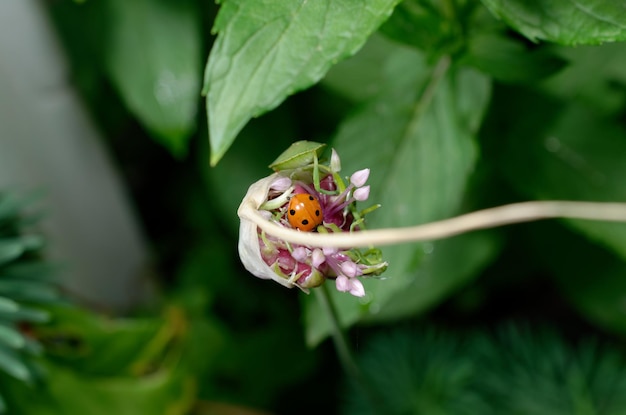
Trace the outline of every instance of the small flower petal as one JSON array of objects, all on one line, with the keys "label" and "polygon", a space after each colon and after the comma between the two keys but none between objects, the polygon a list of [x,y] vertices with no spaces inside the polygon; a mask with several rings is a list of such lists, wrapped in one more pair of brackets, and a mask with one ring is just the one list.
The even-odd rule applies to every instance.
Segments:
[{"label": "small flower petal", "polygon": [[341,275],[337,277],[335,281],[337,290],[341,292],[346,292],[352,289],[352,285],[349,279],[345,276]]},{"label": "small flower petal", "polygon": [[279,176],[274,179],[270,186],[270,189],[280,192],[284,192],[285,191],[291,186],[292,182],[290,178],[283,176]]},{"label": "small flower petal", "polygon": [[370,190],[370,186],[368,185],[357,189],[353,192],[353,196],[355,200],[360,201],[364,201],[368,199],[369,197]]},{"label": "small flower petal", "polygon": [[350,282],[351,287],[349,291],[352,295],[357,297],[361,297],[365,296],[365,292],[363,284],[357,279],[351,279]]},{"label": "small flower petal", "polygon": [[370,173],[370,169],[368,167],[367,169],[363,169],[356,172],[350,177],[350,183],[352,183],[356,188],[363,186],[366,182],[368,178]]},{"label": "small flower petal", "polygon": [[325,256],[329,256],[334,254],[338,252],[338,249],[336,248],[323,247],[322,249],[323,253]]},{"label": "small flower petal", "polygon": [[311,263],[313,267],[318,268],[321,264],[325,262],[325,256],[322,250],[318,248],[317,248],[313,250],[311,257]]}]

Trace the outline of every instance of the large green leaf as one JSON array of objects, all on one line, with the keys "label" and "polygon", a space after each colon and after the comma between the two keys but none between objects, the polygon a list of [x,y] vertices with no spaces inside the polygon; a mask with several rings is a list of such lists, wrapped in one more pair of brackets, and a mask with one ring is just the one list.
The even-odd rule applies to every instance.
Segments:
[{"label": "large green leaf", "polygon": [[[383,93],[342,125],[334,144],[342,159],[343,171],[347,174],[365,167],[370,167],[371,201],[383,203],[383,207],[373,214],[368,226],[375,228],[408,226],[444,218],[454,213],[459,207],[469,175],[473,169],[477,154],[473,136],[477,129],[490,96],[489,80],[474,70],[447,66],[445,57],[433,68],[428,65],[423,56],[414,51],[402,49],[387,62],[388,80]],[[383,253],[390,265],[385,274],[386,279],[365,281],[367,296],[364,300],[358,300],[346,294],[334,293],[333,297],[342,313],[342,321],[346,326],[355,323],[367,309],[372,313],[380,312],[399,293],[426,275],[416,273],[424,257],[433,249],[431,244],[406,244],[385,249]],[[313,317],[317,315],[317,303],[307,299],[308,339],[313,344],[328,333],[327,320]],[[445,278],[439,281],[435,277],[431,289],[440,294],[420,297],[430,303],[446,292],[439,285],[453,286]],[[415,310],[421,307],[417,302],[409,308]]]},{"label": "large green leaf", "polygon": [[165,146],[175,155],[184,154],[188,137],[194,128],[200,91],[201,47],[197,3],[191,0],[178,1],[164,0],[111,0],[109,6],[110,20],[106,45],[108,71],[127,106],[155,136]]},{"label": "large green leaf", "polygon": [[376,33],[375,32],[368,40],[361,50],[353,56],[333,66],[322,80],[322,85],[331,89],[336,92],[353,101],[365,101],[373,98],[379,94],[382,86],[381,82],[384,78],[383,67],[380,63],[386,60],[399,46],[394,42]]},{"label": "large green leaf", "polygon": [[626,10],[622,2],[610,0],[482,0],[485,5],[498,17],[531,40],[545,40],[566,45],[593,44],[615,41],[626,40]]},{"label": "large green leaf", "polygon": [[354,54],[363,44],[367,38],[390,14],[398,0],[364,0],[360,1],[326,0],[309,1],[303,0],[226,0],[222,6],[215,23],[218,36],[210,55],[206,69],[204,89],[207,93],[207,108],[212,155],[211,164],[216,164],[230,146],[238,133],[251,118],[276,107],[287,96],[320,80],[330,67],[339,60]]}]

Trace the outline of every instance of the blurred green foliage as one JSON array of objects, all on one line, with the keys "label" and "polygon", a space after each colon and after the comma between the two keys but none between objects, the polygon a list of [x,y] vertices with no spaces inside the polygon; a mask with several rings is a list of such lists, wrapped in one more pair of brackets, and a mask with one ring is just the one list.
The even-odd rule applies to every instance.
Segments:
[{"label": "blurred green foliage", "polygon": [[[150,414],[265,413],[530,414],[626,414],[624,367],[626,322],[626,226],[568,220],[515,226],[434,242],[387,247],[383,252],[390,265],[383,278],[366,281],[366,298],[333,293],[342,324],[348,329],[365,376],[374,390],[374,402],[342,374],[329,341],[330,322],[314,298],[250,276],[240,266],[236,252],[238,219],[235,211],[250,184],[271,172],[267,167],[291,142],[303,139],[327,143],[340,153],[344,173],[370,167],[371,200],[384,206],[370,216],[369,228],[415,225],[480,208],[529,199],[625,201],[626,131],[626,46],[615,42],[626,39],[626,12],[611,0],[568,1],[424,0],[315,0],[223,0],[220,5],[198,0],[84,1],[57,0],[46,3],[71,64],[71,78],[101,130],[132,196],[156,257],[158,300],[123,318],[106,317],[75,307],[48,306],[52,321],[31,331],[48,352],[36,360],[50,382],[30,385],[14,380],[34,377],[15,320],[4,316],[0,328],[0,387],[9,409],[22,414]],[[14,230],[0,238],[0,313],[54,297],[44,284],[33,289],[28,275],[48,275],[30,261],[3,280],[12,260],[29,258],[42,241]],[[43,322],[45,315],[28,306],[19,320]],[[202,109],[201,85],[203,71],[207,110]],[[504,321],[524,319],[522,328]],[[0,197],[0,231],[4,205]]]}]

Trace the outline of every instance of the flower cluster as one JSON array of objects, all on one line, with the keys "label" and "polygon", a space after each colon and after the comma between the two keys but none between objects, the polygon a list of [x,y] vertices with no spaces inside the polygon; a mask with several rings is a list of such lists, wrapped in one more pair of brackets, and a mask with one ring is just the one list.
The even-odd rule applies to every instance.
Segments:
[{"label": "flower cluster", "polygon": [[[378,206],[358,212],[355,202],[364,202],[369,198],[370,186],[366,184],[370,173],[369,169],[360,170],[351,175],[347,185],[339,174],[341,161],[333,149],[329,164],[310,163],[278,171],[264,182],[262,197],[257,210],[265,220],[272,221],[282,227],[297,229],[302,232],[334,233],[339,232],[357,232],[364,228],[364,215]],[[361,297],[366,294],[360,278],[379,275],[386,269],[387,263],[383,261],[379,249],[360,250],[356,248],[342,249],[327,247],[315,247],[289,243],[250,224],[244,228],[243,218],[240,236],[240,255],[246,268],[255,275],[264,278],[270,278],[288,287],[296,286],[304,290],[319,286],[329,279],[334,279],[337,290]],[[258,249],[258,256],[252,261],[248,256]],[[251,197],[253,186],[246,197]]]}]

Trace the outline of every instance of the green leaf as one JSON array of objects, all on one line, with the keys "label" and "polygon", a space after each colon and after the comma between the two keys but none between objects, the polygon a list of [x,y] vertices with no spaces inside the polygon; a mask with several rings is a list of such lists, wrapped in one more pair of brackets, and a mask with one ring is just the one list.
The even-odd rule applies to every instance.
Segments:
[{"label": "green leaf", "polygon": [[103,376],[129,372],[132,366],[137,360],[140,354],[157,335],[157,333],[167,324],[157,319],[121,319],[113,320],[89,313],[83,310],[67,307],[56,307],[53,312],[54,319],[50,324],[36,329],[39,340],[47,347],[48,354],[85,374]]},{"label": "green leaf", "polygon": [[566,101],[576,100],[587,105],[597,108],[606,114],[612,114],[619,115],[626,100],[626,94],[622,86],[626,85],[626,73],[623,69],[626,65],[626,42],[601,45],[603,46],[583,46],[575,48],[562,47],[555,50],[559,56],[568,61],[568,65],[559,73],[542,84],[542,89]]},{"label": "green leaf", "polygon": [[353,56],[333,66],[322,80],[322,85],[329,88],[353,101],[365,101],[373,98],[380,93],[384,77],[383,66],[379,63],[386,61],[391,54],[403,46],[375,33],[367,41],[365,45]]},{"label": "green leaf", "polygon": [[[625,131],[621,126],[597,114],[592,109],[573,103],[560,113],[555,105],[548,104],[552,107],[553,115],[545,115],[551,110],[528,114],[527,118],[514,121],[507,139],[501,141],[507,144],[505,150],[498,155],[507,178],[520,191],[532,198],[539,199],[554,199],[626,202],[626,188],[622,180],[626,175],[626,163],[622,160],[626,150]],[[620,256],[626,259],[626,224],[592,221],[566,220],[568,225],[610,248]],[[528,101],[522,101],[520,105],[534,105],[538,108],[542,108],[538,100],[544,100],[544,96],[537,96]],[[514,107],[509,116],[516,114]]]},{"label": "green leaf", "polygon": [[109,4],[110,22],[108,26],[107,51],[107,69],[113,82],[119,91],[127,106],[172,154],[179,156],[185,153],[188,137],[195,127],[200,85],[201,51],[199,12],[195,1],[143,0],[130,1],[120,0],[111,0]]},{"label": "green leaf", "polygon": [[54,265],[36,260],[25,260],[13,263],[0,269],[0,279],[24,279],[35,280],[52,281],[59,267]]},{"label": "green leaf", "polygon": [[46,311],[27,307],[19,306],[18,310],[5,310],[0,308],[0,318],[10,321],[15,322],[20,322],[43,323],[50,321],[50,313]]},{"label": "green leaf", "polygon": [[19,349],[24,347],[26,343],[24,338],[22,334],[12,327],[4,324],[0,324],[0,343],[2,343],[10,348]]},{"label": "green leaf", "polygon": [[216,20],[214,30],[219,33],[210,55],[206,69],[204,87],[207,94],[207,109],[211,147],[211,164],[215,165],[229,148],[236,136],[250,119],[276,107],[288,96],[319,81],[333,64],[342,59],[352,55],[363,45],[367,38],[390,14],[398,0],[363,0],[357,3],[334,0],[305,1],[281,0],[229,0],[224,2]]},{"label": "green leaf", "polygon": [[19,354],[0,345],[0,367],[3,371],[17,379],[26,382],[31,382],[33,378],[31,372]]},{"label": "green leaf", "polygon": [[0,296],[0,313],[11,313],[16,312],[19,308],[19,304],[13,300],[5,297]]},{"label": "green leaf", "polygon": [[320,157],[326,145],[324,144],[308,141],[298,141],[294,143],[282,153],[268,166],[276,171],[292,169],[309,165],[313,163],[315,159]]},{"label": "green leaf", "polygon": [[522,43],[499,34],[491,33],[487,34],[479,34],[471,37],[468,42],[468,46],[463,63],[473,66],[498,80],[509,82],[523,82],[536,81],[554,74],[563,68],[567,62],[562,58],[554,55],[545,49],[527,50]]},{"label": "green leaf", "polygon": [[18,240],[12,240],[4,239],[0,241],[0,265],[4,264],[15,259],[21,255],[24,251],[24,247],[22,243]]},{"label": "green leaf", "polygon": [[473,8],[474,3],[470,1],[464,5],[460,2],[453,3],[439,0],[405,0],[398,5],[389,20],[381,26],[381,32],[395,40],[415,47],[428,54],[435,57],[447,54],[452,54],[462,46],[464,41],[463,25],[466,12],[462,9]]},{"label": "green leaf", "polygon": [[[490,95],[489,80],[474,70],[452,67],[448,69],[446,58],[442,59],[435,68],[429,67],[422,55],[407,49],[395,54],[386,64],[387,82],[383,93],[342,125],[335,140],[334,145],[342,159],[342,173],[347,174],[366,167],[371,168],[370,182],[371,188],[370,201],[384,206],[368,217],[368,227],[373,228],[408,226],[444,218],[457,211],[477,155],[473,136],[479,125]],[[342,323],[348,326],[360,319],[366,311],[377,314],[401,292],[421,278],[417,271],[429,245],[417,244],[405,244],[384,249],[383,255],[390,265],[382,280],[374,279],[365,281],[367,295],[363,303],[347,294],[332,294],[341,313]],[[314,344],[329,333],[326,319],[310,317],[307,324],[307,341]],[[307,316],[316,316],[317,303],[307,297]],[[434,281],[431,289],[445,292]],[[435,294],[428,301],[434,301]]]},{"label": "green leaf", "polygon": [[523,0],[482,0],[492,13],[512,27],[533,41],[545,40],[566,45],[597,44],[608,42],[626,40],[626,11],[621,2],[612,0],[535,0],[531,1]]},{"label": "green leaf", "polygon": [[43,303],[54,302],[58,301],[59,297],[57,290],[48,284],[42,284],[41,282],[32,280],[2,279],[0,282],[0,292],[4,296],[18,300],[34,301]]}]

